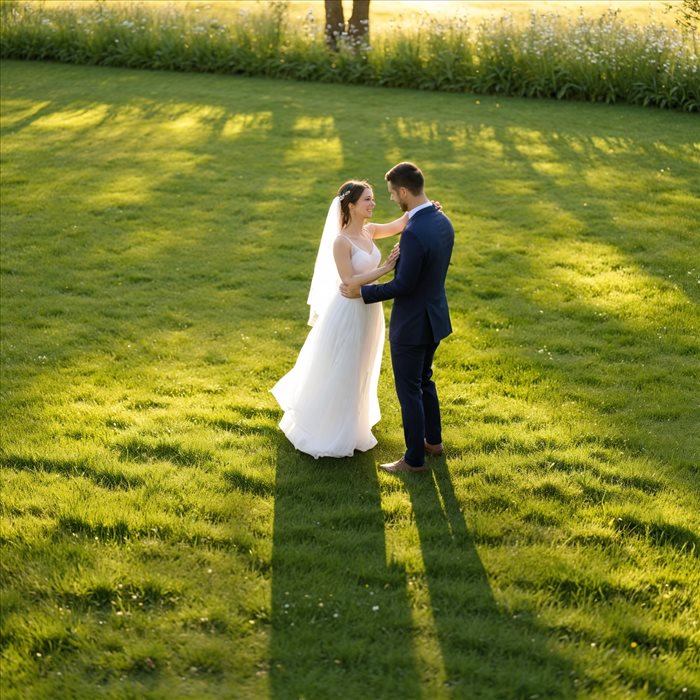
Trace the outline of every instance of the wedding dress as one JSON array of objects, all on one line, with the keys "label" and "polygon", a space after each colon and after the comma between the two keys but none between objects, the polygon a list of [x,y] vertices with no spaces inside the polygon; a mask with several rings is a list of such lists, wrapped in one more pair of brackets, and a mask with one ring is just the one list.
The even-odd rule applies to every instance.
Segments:
[{"label": "wedding dress", "polygon": [[[347,299],[338,292],[339,279],[334,264],[327,256],[323,262],[321,248],[317,262],[329,276],[324,297],[319,298],[319,309],[312,302],[314,284],[310,298],[312,327],[291,371],[279,380],[271,391],[284,412],[280,427],[295,448],[316,458],[352,456],[355,450],[366,451],[378,444],[371,430],[380,418],[377,391],[385,332],[384,318],[381,303],[366,305],[362,299]],[[374,243],[370,253],[352,243],[352,264],[355,274],[368,272],[378,267],[382,256]],[[336,213],[329,212],[330,221]]]}]

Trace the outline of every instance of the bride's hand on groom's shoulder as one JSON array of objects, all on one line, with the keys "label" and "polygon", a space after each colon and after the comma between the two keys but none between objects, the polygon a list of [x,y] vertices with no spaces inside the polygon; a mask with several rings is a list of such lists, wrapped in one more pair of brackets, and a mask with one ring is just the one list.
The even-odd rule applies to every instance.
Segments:
[{"label": "bride's hand on groom's shoulder", "polygon": [[442,211],[444,209],[443,208],[440,202],[436,200],[431,200],[432,204],[435,206],[438,211]]}]

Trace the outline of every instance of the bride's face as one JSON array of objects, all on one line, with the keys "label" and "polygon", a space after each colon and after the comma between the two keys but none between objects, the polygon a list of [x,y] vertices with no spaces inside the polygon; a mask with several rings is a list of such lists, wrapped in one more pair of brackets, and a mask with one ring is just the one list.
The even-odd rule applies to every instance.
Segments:
[{"label": "bride's face", "polygon": [[371,188],[365,188],[362,194],[358,200],[354,205],[351,205],[353,213],[360,218],[367,219],[371,218],[375,207],[375,202],[373,192]]}]

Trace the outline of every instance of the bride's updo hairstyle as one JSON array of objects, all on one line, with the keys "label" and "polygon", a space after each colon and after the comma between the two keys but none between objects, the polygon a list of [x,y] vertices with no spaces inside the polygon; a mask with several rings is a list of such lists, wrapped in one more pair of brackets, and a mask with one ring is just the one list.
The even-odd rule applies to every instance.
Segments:
[{"label": "bride's updo hairstyle", "polygon": [[366,180],[350,180],[341,185],[338,190],[337,195],[340,201],[341,217],[341,228],[346,226],[350,220],[350,212],[349,205],[354,204],[358,201],[365,189],[370,188],[371,190],[371,186]]}]

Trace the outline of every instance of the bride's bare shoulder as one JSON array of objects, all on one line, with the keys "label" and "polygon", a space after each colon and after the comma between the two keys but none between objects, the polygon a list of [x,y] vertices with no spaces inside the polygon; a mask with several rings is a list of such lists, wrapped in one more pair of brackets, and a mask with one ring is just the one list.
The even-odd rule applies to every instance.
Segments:
[{"label": "bride's bare shoulder", "polygon": [[351,242],[346,236],[342,234],[338,234],[335,239],[333,245],[335,250],[342,250],[351,248]]}]

